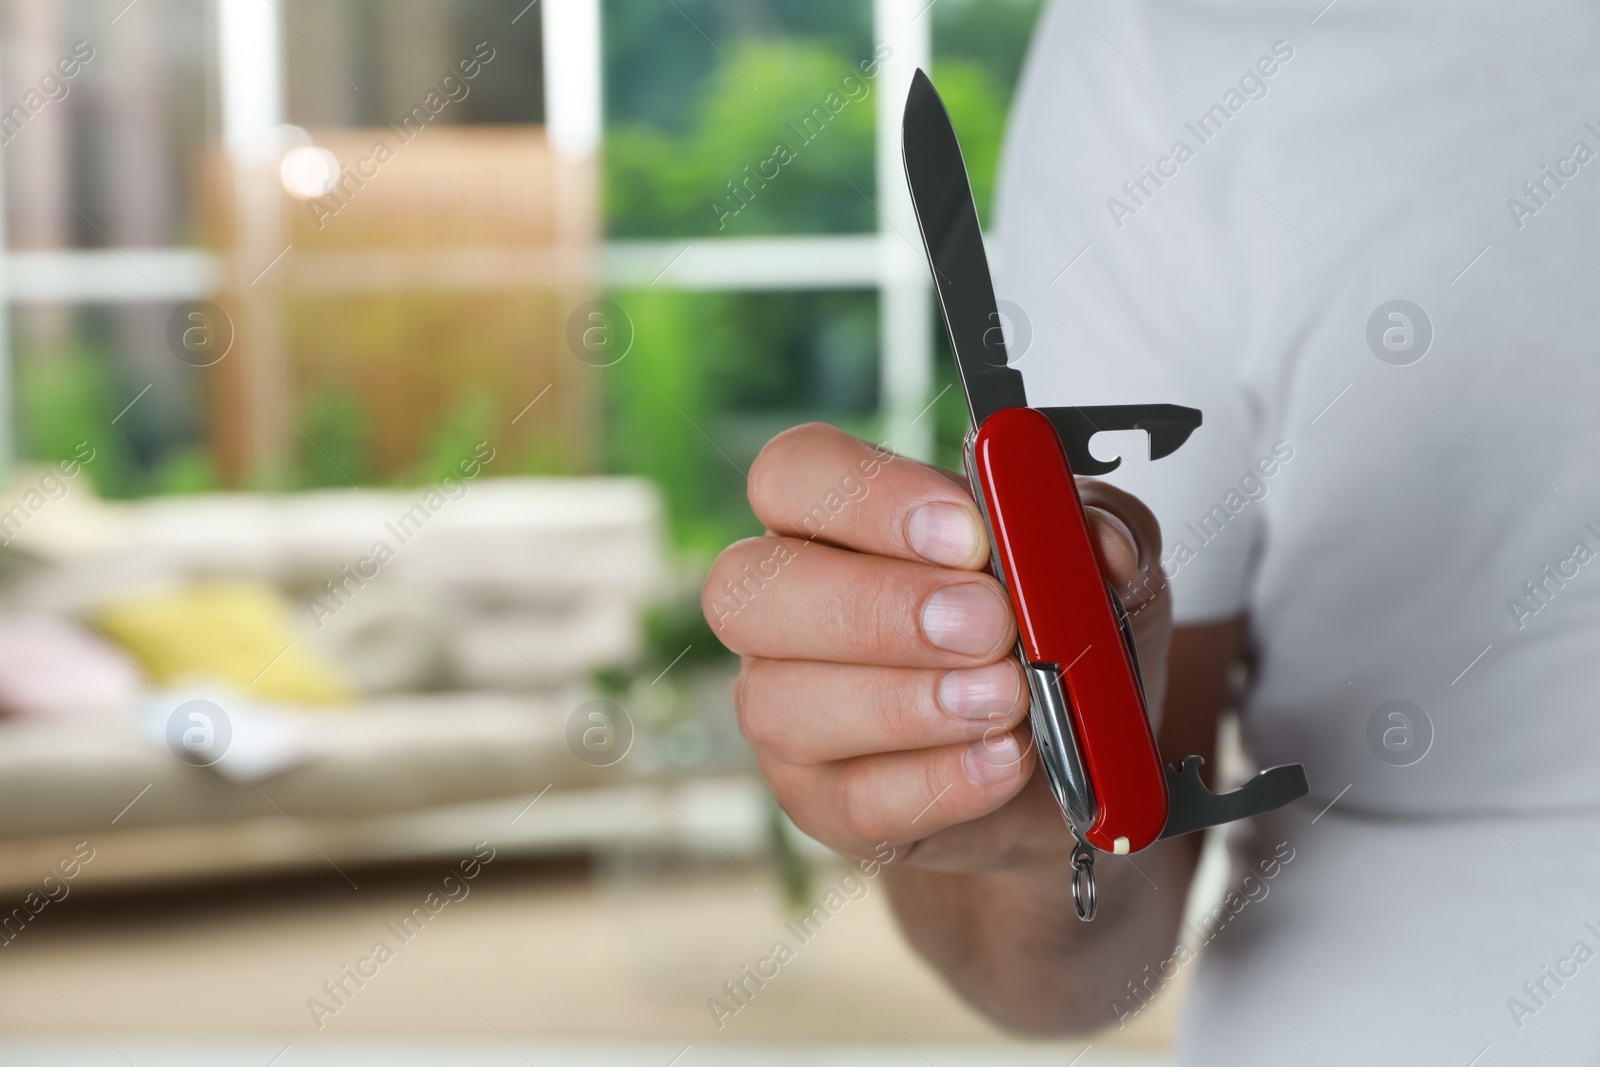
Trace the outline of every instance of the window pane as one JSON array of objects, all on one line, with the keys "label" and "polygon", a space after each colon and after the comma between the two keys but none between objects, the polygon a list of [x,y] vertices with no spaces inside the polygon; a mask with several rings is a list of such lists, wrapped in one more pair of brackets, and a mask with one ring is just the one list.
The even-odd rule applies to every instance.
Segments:
[{"label": "window pane", "polygon": [[672,5],[615,0],[604,5],[607,103],[606,188],[608,232],[623,237],[855,232],[877,228],[869,197],[873,192],[874,75],[869,4],[854,2],[676,0]]},{"label": "window pane", "polygon": [[634,347],[627,357],[604,371],[606,462],[609,470],[652,477],[662,488],[681,543],[710,553],[733,538],[761,532],[745,501],[745,473],[765,442],[784,428],[816,418],[836,423],[870,439],[877,433],[877,298],[872,292],[738,293],[676,293],[637,289],[612,295],[631,321]]},{"label": "window pane", "polygon": [[145,0],[129,8],[111,25],[115,9],[96,4],[12,0],[1,9],[0,62],[5,113],[0,134],[6,172],[7,238],[12,249],[193,244],[198,226],[192,161],[217,121],[208,103],[214,53],[212,7],[206,0]]},{"label": "window pane", "polygon": [[216,487],[206,424],[208,385],[205,370],[179,362],[162,344],[172,304],[21,306],[12,312],[18,453],[24,460],[48,462],[82,458],[84,445],[94,457],[82,470],[100,495],[115,498]]},{"label": "window pane", "polygon": [[[381,127],[399,120],[434,94],[436,120],[443,123],[542,123],[544,113],[540,8],[522,12],[528,0],[289,0],[284,9],[290,24],[284,28],[290,122],[309,128]],[[460,78],[462,61],[474,64],[472,79]],[[454,79],[449,87],[441,84],[448,75]]]}]

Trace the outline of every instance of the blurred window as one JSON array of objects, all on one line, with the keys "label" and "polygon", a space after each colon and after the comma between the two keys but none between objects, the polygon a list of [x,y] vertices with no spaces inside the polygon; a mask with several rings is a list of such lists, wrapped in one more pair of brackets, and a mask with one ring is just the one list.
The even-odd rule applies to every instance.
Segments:
[{"label": "blurred window", "polygon": [[[926,55],[961,135],[982,213],[987,216],[1007,108],[1040,0],[601,0],[604,138],[596,182],[606,243],[600,256],[612,299],[633,319],[635,350],[619,365],[595,370],[594,443],[583,463],[538,442],[506,472],[600,469],[651,476],[662,486],[683,542],[709,546],[755,527],[743,504],[743,471],[769,435],[801,419],[828,419],[874,440],[915,429],[920,451],[951,463],[965,418],[932,311],[905,256],[921,261],[913,227],[891,223],[900,176],[877,173],[893,147],[877,119],[885,102],[875,77],[888,26],[905,56]],[[180,302],[216,287],[221,269],[205,245],[214,216],[202,163],[223,132],[217,0],[0,0],[0,97],[7,108],[34,100],[0,137],[10,289],[6,302],[14,412],[10,434],[22,457],[55,459],[87,437],[103,444],[96,486],[115,497],[218,486],[215,381],[171,354],[166,321]],[[453,126],[530,126],[546,120],[545,7],[522,0],[278,0],[285,120],[312,132],[381,128],[414,111],[482,41],[496,57],[437,118]],[[457,394],[436,397],[408,446],[329,365],[301,352],[286,364],[306,380],[296,395],[288,487],[389,481],[426,475],[428,461],[511,400],[465,382]],[[525,359],[517,352],[488,353],[501,332],[481,343],[455,334],[407,339],[446,360]],[[291,342],[321,349],[316,316],[285,327]],[[895,329],[908,312],[928,329]],[[333,301],[317,314],[342,316]]]}]

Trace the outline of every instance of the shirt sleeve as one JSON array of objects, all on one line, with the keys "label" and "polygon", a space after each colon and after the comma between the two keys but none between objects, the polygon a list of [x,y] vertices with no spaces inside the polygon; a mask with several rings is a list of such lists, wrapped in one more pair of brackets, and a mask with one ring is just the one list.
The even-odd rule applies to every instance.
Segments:
[{"label": "shirt sleeve", "polygon": [[[1003,153],[996,205],[996,288],[1002,314],[1010,321],[1011,359],[1022,373],[1033,406],[1174,403],[1200,408],[1204,421],[1178,453],[1152,464],[1142,432],[1098,434],[1092,451],[1098,456],[1121,455],[1122,464],[1104,479],[1138,496],[1156,513],[1163,531],[1162,565],[1180,624],[1224,619],[1243,610],[1250,566],[1263,535],[1260,499],[1266,493],[1263,470],[1275,466],[1271,444],[1261,441],[1262,405],[1243,382],[1241,351],[1247,301],[1238,268],[1239,229],[1227,215],[1235,201],[1216,187],[1227,168],[1220,148],[1198,144],[1146,77],[1157,73],[1142,4],[1097,9],[1097,29],[1069,4],[1054,2],[1044,10],[1022,75]],[[1188,141],[1193,156],[1181,164],[1174,158],[1178,140]]]}]

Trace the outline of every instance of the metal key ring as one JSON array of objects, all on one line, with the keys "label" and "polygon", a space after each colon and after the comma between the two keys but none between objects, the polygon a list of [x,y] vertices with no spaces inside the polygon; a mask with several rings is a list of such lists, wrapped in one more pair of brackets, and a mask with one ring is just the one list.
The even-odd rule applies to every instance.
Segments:
[{"label": "metal key ring", "polygon": [[1071,886],[1074,906],[1078,918],[1085,922],[1093,921],[1097,913],[1097,892],[1094,874],[1094,850],[1084,842],[1079,841],[1075,847],[1071,859],[1073,873]]}]

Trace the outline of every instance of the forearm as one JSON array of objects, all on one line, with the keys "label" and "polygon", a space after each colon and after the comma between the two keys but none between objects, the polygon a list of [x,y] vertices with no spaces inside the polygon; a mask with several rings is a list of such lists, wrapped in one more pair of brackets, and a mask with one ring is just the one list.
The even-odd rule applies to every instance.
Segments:
[{"label": "forearm", "polygon": [[1199,835],[1158,844],[1131,861],[1102,856],[1096,866],[1100,907],[1094,923],[1078,921],[1071,902],[1070,860],[997,873],[957,874],[907,867],[886,869],[891,902],[908,940],[964,998],[1000,1024],[1016,1031],[1043,1036],[1096,1030],[1117,1020],[1112,1006],[1143,973],[1143,969],[1171,956],[1198,855]]}]

